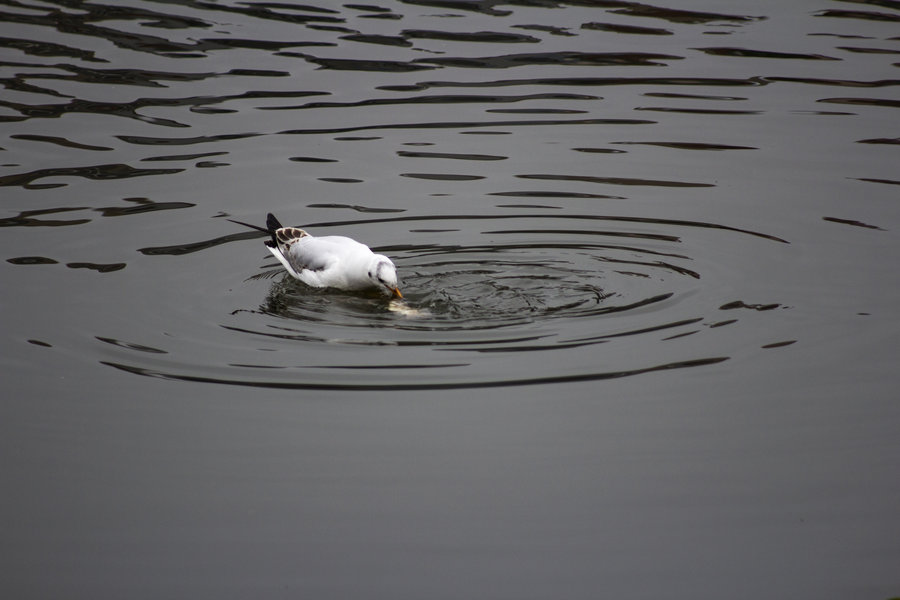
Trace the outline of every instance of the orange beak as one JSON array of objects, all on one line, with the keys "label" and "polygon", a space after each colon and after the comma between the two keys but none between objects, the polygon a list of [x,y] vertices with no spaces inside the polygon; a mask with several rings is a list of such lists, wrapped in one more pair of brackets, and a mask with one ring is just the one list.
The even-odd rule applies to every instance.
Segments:
[{"label": "orange beak", "polygon": [[403,296],[401,292],[400,292],[399,288],[394,288],[392,291],[392,295],[395,297],[401,298],[402,300]]}]

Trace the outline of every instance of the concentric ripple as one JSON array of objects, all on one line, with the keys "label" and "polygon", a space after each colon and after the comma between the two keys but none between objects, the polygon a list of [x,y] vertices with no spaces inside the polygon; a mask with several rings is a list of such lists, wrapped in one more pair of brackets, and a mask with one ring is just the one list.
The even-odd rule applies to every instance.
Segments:
[{"label": "concentric ripple", "polygon": [[[712,299],[698,302],[698,296],[710,289],[700,260],[691,256],[689,239],[703,229],[718,228],[735,238],[762,245],[784,240],[709,223],[658,220],[616,216],[536,214],[510,216],[452,216],[400,217],[319,224],[320,229],[333,227],[353,235],[356,228],[383,223],[408,226],[413,244],[374,248],[391,256],[399,267],[405,299],[402,303],[371,294],[312,289],[286,275],[271,259],[260,265],[262,272],[245,278],[245,291],[258,295],[258,304],[236,308],[220,326],[227,334],[221,341],[228,364],[197,364],[197,356],[174,356],[170,370],[165,358],[153,355],[154,367],[108,361],[111,366],[149,376],[237,385],[306,389],[424,389],[509,386],[628,376],[657,370],[698,366],[726,360],[730,348],[702,343],[705,352],[698,355],[697,344],[678,341],[738,321],[698,312],[697,307],[709,305],[718,310],[736,304]],[[454,244],[461,227],[472,227],[473,222],[488,226],[474,237],[479,244]],[[521,369],[522,352],[547,358],[540,372]],[[242,235],[228,241],[248,245],[255,242]],[[618,347],[612,352],[598,351],[603,344]]]}]

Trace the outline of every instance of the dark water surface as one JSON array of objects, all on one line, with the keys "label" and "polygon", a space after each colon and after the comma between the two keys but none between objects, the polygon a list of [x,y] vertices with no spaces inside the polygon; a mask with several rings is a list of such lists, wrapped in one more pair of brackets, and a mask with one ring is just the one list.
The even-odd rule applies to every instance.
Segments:
[{"label": "dark water surface", "polygon": [[[900,3],[891,0],[714,2],[388,0],[370,3],[165,0],[123,3],[0,0],[0,270],[4,593],[15,598],[873,598],[900,595],[900,94]],[[312,233],[349,235],[394,258],[407,302],[399,308],[369,295],[312,290],[278,272],[259,235],[225,219],[262,223],[269,212]]]}]

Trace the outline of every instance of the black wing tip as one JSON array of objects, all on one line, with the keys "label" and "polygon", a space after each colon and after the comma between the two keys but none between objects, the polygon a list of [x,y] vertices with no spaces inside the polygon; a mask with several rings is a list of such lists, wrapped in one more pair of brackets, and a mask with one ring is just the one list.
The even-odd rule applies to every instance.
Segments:
[{"label": "black wing tip", "polygon": [[266,224],[269,232],[274,234],[275,231],[282,228],[282,225],[276,217],[271,213],[267,214]]},{"label": "black wing tip", "polygon": [[270,213],[267,214],[266,228],[236,220],[230,219],[226,219],[229,221],[262,232],[267,233],[271,236],[270,240],[265,242],[267,246],[274,248],[277,247],[277,240],[275,234],[276,230],[282,227],[279,221]]}]

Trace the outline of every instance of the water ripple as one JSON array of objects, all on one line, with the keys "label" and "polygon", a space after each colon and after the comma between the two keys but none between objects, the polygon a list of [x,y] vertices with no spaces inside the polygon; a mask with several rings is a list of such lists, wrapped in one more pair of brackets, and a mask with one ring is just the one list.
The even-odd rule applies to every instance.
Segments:
[{"label": "water ripple", "polygon": [[[387,5],[166,0],[129,5],[7,2],[2,11],[0,120],[8,126],[0,184],[10,198],[0,224],[16,245],[3,262],[14,276],[87,278],[149,320],[123,332],[97,313],[89,342],[106,365],[152,378],[290,389],[381,390],[497,387],[591,381],[716,364],[746,349],[753,325],[790,308],[776,297],[741,298],[734,288],[753,287],[752,259],[786,262],[808,242],[789,246],[787,233],[798,214],[838,233],[877,238],[892,227],[867,206],[803,210],[769,192],[765,163],[787,164],[816,129],[803,130],[809,114],[875,116],[879,125],[848,135],[847,146],[822,160],[812,177],[797,160],[797,182],[827,177],[820,165],[853,164],[836,186],[864,186],[875,195],[898,185],[892,171],[877,162],[899,142],[883,129],[899,80],[884,75],[896,53],[883,27],[896,21],[893,3],[879,0],[857,10],[827,9],[806,16],[807,35],[774,40],[758,34],[772,24],[742,10],[701,11],[629,2],[406,0]],[[406,305],[391,304],[378,297],[309,289],[283,275],[261,246],[259,232],[223,230],[213,217],[294,210],[300,201],[307,210],[305,228],[375,239],[400,267]],[[788,347],[798,337],[781,332],[751,344],[768,349]],[[780,207],[766,216],[741,204],[750,198]],[[116,152],[116,160],[97,164],[98,152]],[[845,112],[815,110],[824,104],[851,107]],[[782,135],[788,121],[804,133]],[[711,45],[709,34],[736,41]],[[826,16],[833,31],[815,32]],[[521,364],[547,366],[524,373]]]},{"label": "water ripple", "polygon": [[[710,357],[650,366],[637,369],[596,373],[479,381],[414,382],[410,383],[388,382],[383,383],[338,381],[324,378],[319,381],[286,381],[243,379],[199,375],[171,372],[109,361],[101,361],[103,364],[125,372],[148,377],[188,382],[276,389],[333,391],[420,391],[458,389],[478,389],[561,384],[565,383],[608,380],[662,371],[708,366],[726,361],[729,357]],[[436,368],[430,365],[417,365],[419,369]],[[437,368],[445,366],[437,364]]]},{"label": "water ripple", "polygon": [[29,172],[12,175],[0,176],[0,187],[13,186],[19,186],[29,189],[46,189],[68,185],[64,183],[35,184],[34,182],[41,179],[53,177],[80,177],[93,180],[101,180],[118,179],[156,175],[165,175],[179,173],[184,169],[138,169],[125,164],[104,164],[81,167],[68,167],[41,169]]},{"label": "water ripple", "polygon": [[[377,295],[312,289],[285,275],[278,265],[268,261],[257,275],[245,277],[244,285],[266,292],[260,306],[237,308],[220,327],[232,336],[256,342],[230,354],[229,368],[239,365],[240,373],[159,347],[176,356],[149,360],[121,357],[103,364],[144,376],[211,383],[293,389],[333,389],[337,390],[486,388],[597,380],[713,364],[727,357],[680,359],[638,367],[605,368],[591,360],[590,346],[666,340],[677,351],[677,341],[735,323],[740,319],[723,320],[714,312],[742,308],[770,311],[780,304],[717,303],[710,314],[696,314],[687,300],[697,293],[698,282],[712,275],[685,248],[684,234],[710,229],[784,243],[776,236],[710,223],[611,215],[522,213],[499,216],[475,215],[395,215],[382,218],[309,223],[304,226],[311,231],[351,231],[357,226],[448,222],[448,227],[414,228],[409,231],[440,237],[429,243],[392,245],[373,248],[391,256],[399,268],[406,303],[398,308]],[[525,373],[514,375],[502,366],[513,355],[570,353],[564,374],[535,376]],[[211,240],[140,250],[147,255],[182,255],[260,237],[260,232],[238,232]],[[479,233],[480,244],[441,243],[440,236],[481,221],[495,225]],[[372,362],[346,364],[337,360],[339,348],[392,348],[371,356]],[[393,364],[417,371],[415,382],[398,382]],[[484,376],[484,361],[498,361],[496,377]],[[297,365],[297,352],[320,358]],[[451,353],[463,360],[442,361],[439,353]]]}]

